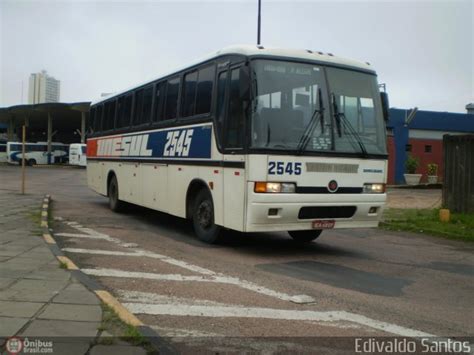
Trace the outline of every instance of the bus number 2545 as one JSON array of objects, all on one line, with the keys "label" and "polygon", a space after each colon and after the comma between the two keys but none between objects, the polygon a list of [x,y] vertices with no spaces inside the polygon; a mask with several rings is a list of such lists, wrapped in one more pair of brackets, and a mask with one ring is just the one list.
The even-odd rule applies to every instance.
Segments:
[{"label": "bus number 2545", "polygon": [[181,156],[185,157],[189,156],[189,152],[191,144],[193,132],[193,129],[189,129],[187,130],[183,130],[171,131],[167,133],[166,141],[164,149],[163,156]]},{"label": "bus number 2545", "polygon": [[268,174],[271,175],[282,175],[286,174],[293,175],[301,175],[301,169],[302,163],[298,162],[286,162],[277,161],[279,162],[271,161],[270,160],[268,167]]}]

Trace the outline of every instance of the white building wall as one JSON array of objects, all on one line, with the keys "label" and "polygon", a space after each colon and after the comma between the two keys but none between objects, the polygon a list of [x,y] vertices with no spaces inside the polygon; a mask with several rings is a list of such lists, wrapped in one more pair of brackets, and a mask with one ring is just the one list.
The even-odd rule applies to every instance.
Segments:
[{"label": "white building wall", "polygon": [[459,135],[466,134],[466,132],[445,131],[425,130],[414,129],[410,129],[409,132],[409,138],[422,139],[430,139],[441,140],[443,139],[443,135],[447,134],[454,135]]},{"label": "white building wall", "polygon": [[30,75],[29,82],[28,103],[33,104],[51,102],[59,102],[60,96],[60,81],[48,75],[46,71],[42,71],[41,73],[33,73]]}]

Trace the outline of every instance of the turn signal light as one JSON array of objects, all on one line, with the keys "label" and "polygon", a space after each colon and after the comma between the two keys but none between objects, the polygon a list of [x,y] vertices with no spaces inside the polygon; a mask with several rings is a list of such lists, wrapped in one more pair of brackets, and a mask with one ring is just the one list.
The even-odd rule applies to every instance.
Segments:
[{"label": "turn signal light", "polygon": [[254,192],[259,193],[295,193],[296,187],[297,186],[293,183],[288,183],[268,182],[256,182],[255,181]]}]

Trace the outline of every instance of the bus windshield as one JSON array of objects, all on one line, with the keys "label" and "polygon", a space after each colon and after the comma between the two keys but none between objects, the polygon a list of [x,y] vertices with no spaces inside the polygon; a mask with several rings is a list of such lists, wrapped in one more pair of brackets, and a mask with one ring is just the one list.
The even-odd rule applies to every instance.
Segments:
[{"label": "bus windshield", "polygon": [[265,60],[255,60],[252,62],[255,81],[255,89],[252,107],[251,148],[293,151],[303,154],[307,152],[333,152],[362,154],[386,154],[385,130],[376,77],[372,75],[344,69],[328,68],[318,65],[283,61]]}]

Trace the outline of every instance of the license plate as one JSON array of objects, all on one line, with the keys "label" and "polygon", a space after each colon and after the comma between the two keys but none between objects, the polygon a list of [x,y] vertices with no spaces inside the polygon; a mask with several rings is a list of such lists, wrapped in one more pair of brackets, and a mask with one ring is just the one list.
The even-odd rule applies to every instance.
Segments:
[{"label": "license plate", "polygon": [[314,220],[312,223],[312,228],[315,229],[330,229],[334,228],[335,224],[335,221],[333,220]]}]

